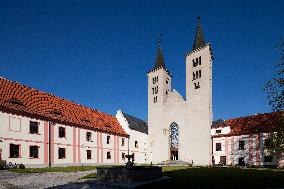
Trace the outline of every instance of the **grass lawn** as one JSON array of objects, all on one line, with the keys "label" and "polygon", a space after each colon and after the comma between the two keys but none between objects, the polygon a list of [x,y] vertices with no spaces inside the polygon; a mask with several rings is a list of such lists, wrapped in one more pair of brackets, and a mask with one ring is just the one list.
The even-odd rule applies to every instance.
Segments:
[{"label": "grass lawn", "polygon": [[38,168],[34,168],[16,169],[11,169],[9,170],[15,172],[20,173],[34,173],[51,172],[69,172],[84,171],[95,170],[96,168],[96,166],[70,166],[66,167],[54,167]]},{"label": "grass lawn", "polygon": [[97,174],[96,173],[92,173],[92,174],[87,175],[79,179],[79,180],[82,179],[92,179],[97,178]]},{"label": "grass lawn", "polygon": [[201,167],[203,168],[177,167],[163,167],[163,174],[166,176],[172,177],[172,185],[165,188],[249,188],[284,188],[284,170],[266,169],[250,169],[228,168],[209,168]]}]

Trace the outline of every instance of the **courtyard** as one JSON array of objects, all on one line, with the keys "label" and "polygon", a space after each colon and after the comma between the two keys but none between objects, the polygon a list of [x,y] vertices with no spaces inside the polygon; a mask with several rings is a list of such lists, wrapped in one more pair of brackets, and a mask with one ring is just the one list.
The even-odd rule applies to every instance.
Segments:
[{"label": "courtyard", "polygon": [[[240,188],[284,188],[284,169],[250,168],[216,168],[200,167],[178,166],[163,166],[163,175],[172,178],[171,182],[164,183],[162,188]],[[54,168],[33,168],[21,170],[0,171],[0,188],[69,188],[101,188],[96,179],[96,168],[91,166],[86,167],[76,167]],[[154,188],[161,187],[161,183],[158,185],[150,185],[146,188]]]}]

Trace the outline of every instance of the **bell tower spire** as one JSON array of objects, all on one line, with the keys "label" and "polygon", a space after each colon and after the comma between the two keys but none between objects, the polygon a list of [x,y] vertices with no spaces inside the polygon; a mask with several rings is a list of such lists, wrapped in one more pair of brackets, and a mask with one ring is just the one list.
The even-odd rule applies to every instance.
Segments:
[{"label": "bell tower spire", "polygon": [[163,55],[161,48],[161,35],[160,33],[158,40],[157,55],[156,62],[154,68],[155,69],[161,67],[166,68],[165,65]]},{"label": "bell tower spire", "polygon": [[194,41],[193,45],[193,49],[191,50],[194,50],[198,48],[203,47],[205,44],[205,42],[202,30],[201,25],[200,17],[198,16],[197,28]]}]

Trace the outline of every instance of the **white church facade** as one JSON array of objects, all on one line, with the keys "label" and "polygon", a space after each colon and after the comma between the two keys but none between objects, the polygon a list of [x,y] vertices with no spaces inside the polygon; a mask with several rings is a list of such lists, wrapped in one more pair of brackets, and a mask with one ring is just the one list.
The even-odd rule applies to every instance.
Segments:
[{"label": "white church facade", "polygon": [[172,89],[172,76],[166,68],[161,48],[159,42],[157,53],[157,59],[154,68],[148,72],[148,128],[149,132],[148,139],[148,158],[151,163],[158,163],[172,159],[175,160],[180,160],[198,165],[210,165],[212,161],[212,142],[211,138],[212,112],[212,62],[213,58],[210,43],[205,43],[201,28],[200,19],[198,19],[198,25],[192,51],[186,54],[186,98],[183,98],[176,90]]}]

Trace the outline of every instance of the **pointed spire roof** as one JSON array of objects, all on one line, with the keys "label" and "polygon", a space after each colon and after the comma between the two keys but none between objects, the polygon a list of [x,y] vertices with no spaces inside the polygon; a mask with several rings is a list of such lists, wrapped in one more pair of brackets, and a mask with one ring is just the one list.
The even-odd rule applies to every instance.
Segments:
[{"label": "pointed spire roof", "polygon": [[161,48],[161,33],[158,39],[157,55],[156,61],[154,69],[161,67],[166,68],[165,65],[163,56]]},{"label": "pointed spire roof", "polygon": [[205,42],[201,26],[200,17],[198,16],[197,30],[196,31],[195,38],[193,46],[193,50],[194,50],[201,47],[205,45]]}]

